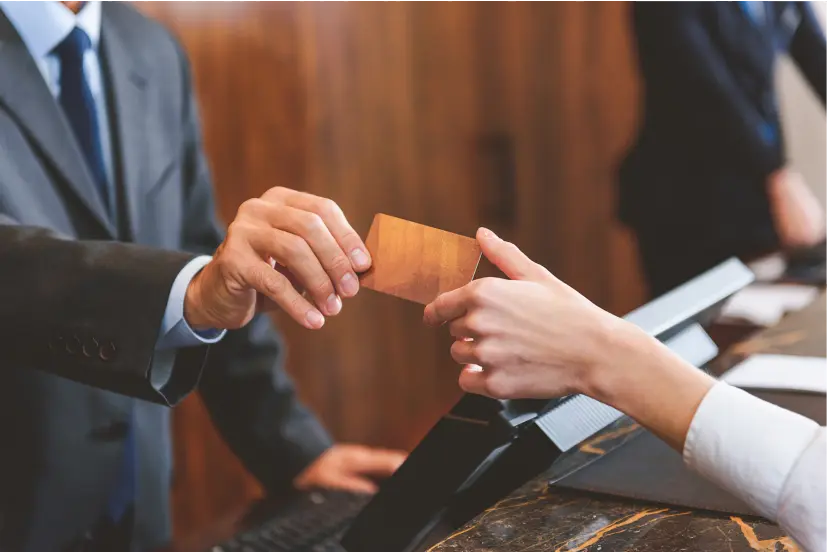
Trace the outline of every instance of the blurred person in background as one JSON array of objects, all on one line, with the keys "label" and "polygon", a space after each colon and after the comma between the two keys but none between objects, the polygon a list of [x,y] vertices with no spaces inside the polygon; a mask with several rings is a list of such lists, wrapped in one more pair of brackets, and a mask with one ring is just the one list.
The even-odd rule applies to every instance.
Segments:
[{"label": "blurred person in background", "polygon": [[643,120],[637,139],[619,170],[619,216],[636,234],[646,277],[653,295],[661,294],[733,255],[748,260],[781,249],[791,250],[815,246],[825,238],[823,208],[800,176],[786,164],[774,83],[776,60],[781,53],[789,53],[823,103],[825,99],[825,38],[809,2],[633,2],[631,11],[643,84]]},{"label": "blurred person in background", "polygon": [[547,399],[581,392],[630,416],[682,454],[687,466],[732,493],[766,518],[778,522],[806,551],[824,552],[827,547],[827,430],[813,421],[716,380],[691,365],[636,326],[601,309],[494,234],[482,228],[476,235],[485,256],[511,280],[487,277],[442,295],[425,308],[424,322],[437,326],[445,323],[456,340],[451,349],[452,358],[465,365],[458,382],[465,391],[503,399],[529,398]]},{"label": "blurred person in background", "polygon": [[[217,219],[211,181],[203,146],[189,64],[182,48],[167,30],[122,2],[0,2],[0,223],[43,227],[70,239],[120,241],[205,255],[185,264],[173,285],[166,348],[177,349],[212,343],[199,387],[211,417],[232,449],[270,494],[311,487],[370,492],[403,461],[403,453],[352,445],[334,444],[317,419],[299,400],[284,367],[283,343],[265,315],[254,318],[242,329],[226,332],[215,323],[228,313],[252,318],[260,302],[272,301],[307,329],[317,329],[342,309],[342,299],[358,293],[358,273],[371,267],[368,252],[338,207],[331,200],[277,188],[243,204],[226,237]],[[171,539],[170,500],[172,449],[169,409],[29,369],[24,359],[0,372],[0,438],[6,452],[0,458],[0,549],[22,552],[65,551],[148,551],[164,545]],[[219,309],[199,309],[198,295],[174,291],[189,288],[223,290]],[[272,257],[307,290],[311,305],[270,262]],[[268,294],[259,296],[246,285],[240,266],[244,267]]]}]

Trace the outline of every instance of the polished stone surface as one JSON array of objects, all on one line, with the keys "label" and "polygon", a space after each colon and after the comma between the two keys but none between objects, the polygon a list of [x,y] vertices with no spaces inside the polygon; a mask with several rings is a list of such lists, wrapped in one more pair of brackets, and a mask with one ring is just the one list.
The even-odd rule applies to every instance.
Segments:
[{"label": "polished stone surface", "polygon": [[625,500],[565,490],[541,483],[525,489],[500,503],[435,547],[431,551],[601,551],[624,551],[651,552],[689,550],[705,551],[798,550],[795,544],[775,526],[762,520],[704,513],[652,504],[635,503]]},{"label": "polished stone surface", "polygon": [[[574,466],[600,457],[643,430],[629,419],[622,419],[599,435],[580,446],[578,450],[562,458],[547,472],[493,507],[440,543],[430,548],[429,552],[501,551],[506,552],[588,552],[733,551],[798,551],[797,545],[775,525],[765,520],[677,508],[558,488],[552,483]],[[737,345],[715,362],[710,370],[720,374],[748,355],[761,352],[818,356],[825,356],[825,297],[821,296],[816,303],[804,311],[791,315],[774,328],[760,332]]]}]

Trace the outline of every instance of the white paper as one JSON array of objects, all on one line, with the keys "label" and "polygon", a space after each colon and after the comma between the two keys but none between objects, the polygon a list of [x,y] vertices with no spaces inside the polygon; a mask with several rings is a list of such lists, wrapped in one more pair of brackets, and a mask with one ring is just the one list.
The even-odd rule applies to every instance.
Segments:
[{"label": "white paper", "polygon": [[752,284],[732,296],[724,306],[721,313],[721,319],[745,321],[755,325],[768,327],[777,324],[785,314],[802,309],[812,303],[817,297],[819,292],[817,287],[812,286],[789,284]]},{"label": "white paper", "polygon": [[748,263],[747,266],[754,274],[757,282],[769,283],[778,281],[784,274],[787,268],[787,262],[782,254],[778,253],[774,253],[760,258]]},{"label": "white paper", "polygon": [[827,393],[827,359],[819,357],[811,357],[784,355],[754,355],[737,365],[722,376],[722,380],[736,387],[758,389],[786,390],[808,392]]}]

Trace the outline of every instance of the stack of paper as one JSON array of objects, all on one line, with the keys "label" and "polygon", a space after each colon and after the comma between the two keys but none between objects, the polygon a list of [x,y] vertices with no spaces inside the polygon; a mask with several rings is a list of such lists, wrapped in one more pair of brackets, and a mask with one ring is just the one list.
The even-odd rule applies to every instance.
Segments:
[{"label": "stack of paper", "polygon": [[721,320],[742,321],[759,326],[769,327],[777,324],[785,314],[802,309],[812,303],[818,297],[818,287],[792,284],[754,284],[745,288],[731,297],[722,309]]},{"label": "stack of paper", "polygon": [[820,393],[827,393],[827,358],[783,355],[754,355],[725,373],[721,379],[731,385],[742,388],[759,389],[785,390]]}]

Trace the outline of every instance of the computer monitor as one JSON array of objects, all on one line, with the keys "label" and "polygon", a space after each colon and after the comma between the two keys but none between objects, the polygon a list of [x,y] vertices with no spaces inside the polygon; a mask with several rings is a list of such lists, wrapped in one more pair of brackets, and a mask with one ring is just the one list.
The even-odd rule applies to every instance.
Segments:
[{"label": "computer monitor", "polygon": [[[422,552],[549,467],[561,455],[619,418],[621,413],[599,402],[581,395],[546,401],[501,401],[468,394],[438,421],[395,474],[387,481],[355,520],[341,542],[347,552]],[[717,355],[717,349],[701,326],[726,298],[754,280],[751,271],[738,260],[729,260],[624,317],[659,339],[690,363],[700,367]]]}]

